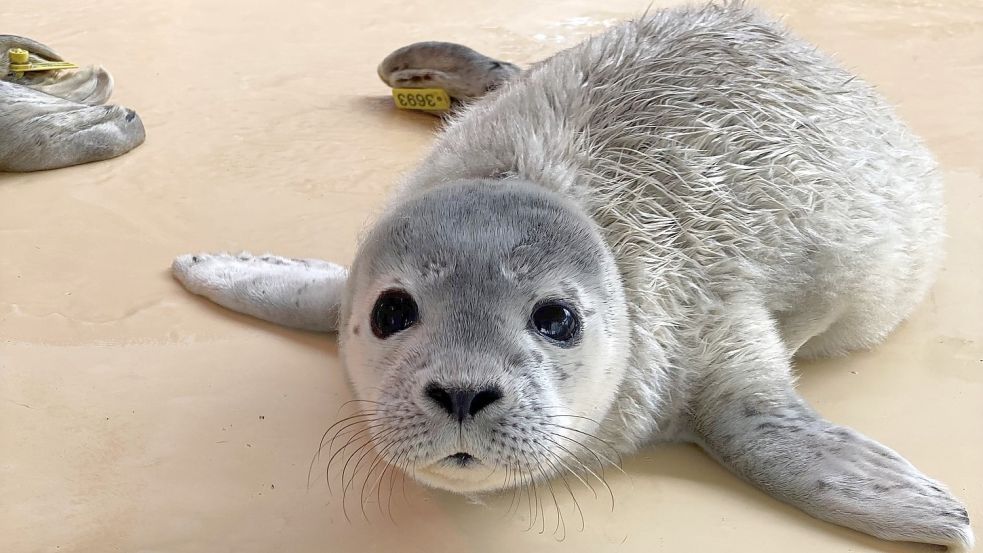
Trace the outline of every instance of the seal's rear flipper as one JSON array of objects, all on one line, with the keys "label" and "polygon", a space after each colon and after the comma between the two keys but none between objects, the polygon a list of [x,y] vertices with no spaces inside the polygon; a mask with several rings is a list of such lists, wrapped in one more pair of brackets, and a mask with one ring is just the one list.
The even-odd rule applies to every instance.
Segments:
[{"label": "seal's rear flipper", "polygon": [[514,64],[493,59],[463,45],[452,43],[431,41],[415,43],[398,49],[387,56],[379,66],[377,72],[382,81],[393,88],[439,88],[445,90],[452,99],[463,100],[477,98],[519,74],[521,70]]},{"label": "seal's rear flipper", "polygon": [[[59,168],[113,158],[130,151],[145,141],[145,130],[142,122],[134,111],[120,106],[104,106],[113,91],[113,79],[107,71],[97,66],[76,70],[52,69],[52,62],[61,62],[62,58],[48,46],[26,38],[13,35],[0,35],[0,145],[0,171],[26,172]],[[74,64],[55,64],[55,67],[75,67]]]},{"label": "seal's rear flipper", "polygon": [[0,171],[25,172],[59,168],[108,159],[124,154],[143,143],[145,132],[142,122],[134,111],[118,106],[91,106],[58,98],[17,84],[0,81],[0,145]]},{"label": "seal's rear flipper", "polygon": [[102,67],[96,66],[91,66],[72,71],[55,71],[36,77],[11,80],[14,84],[21,84],[29,88],[66,100],[92,106],[105,104],[111,96],[114,88],[114,82],[110,73]]},{"label": "seal's rear flipper", "polygon": [[76,70],[62,70],[27,72],[18,77],[8,74],[9,66],[8,50],[17,48],[28,50],[30,62],[56,62],[63,61],[62,57],[48,46],[28,38],[14,35],[0,35],[0,79],[27,87],[63,99],[87,105],[100,105],[108,101],[113,91],[114,82],[108,71],[101,67],[92,66]]},{"label": "seal's rear flipper", "polygon": [[0,34],[0,68],[3,68],[2,74],[6,74],[7,64],[7,52],[11,49],[18,48],[26,50],[40,57],[49,61],[64,61],[61,56],[48,46],[28,38],[15,35],[4,35]]},{"label": "seal's rear flipper", "polygon": [[285,326],[308,330],[331,332],[336,330],[339,320],[341,302],[348,274],[344,267],[324,261],[309,259],[291,259],[269,255],[259,256],[243,253],[238,255],[222,254],[208,254],[184,255],[175,259],[172,265],[173,276],[188,290],[232,310]]},{"label": "seal's rear flipper", "polygon": [[771,326],[752,323],[768,320],[766,311],[758,309],[742,312],[737,301],[731,313],[713,326],[717,344],[728,344],[709,360],[714,365],[700,384],[693,411],[693,429],[699,444],[731,471],[776,497],[818,518],[888,540],[916,542],[971,549],[974,540],[967,511],[941,484],[929,478],[894,451],[854,431],[822,419],[793,391],[788,358],[777,331]]}]

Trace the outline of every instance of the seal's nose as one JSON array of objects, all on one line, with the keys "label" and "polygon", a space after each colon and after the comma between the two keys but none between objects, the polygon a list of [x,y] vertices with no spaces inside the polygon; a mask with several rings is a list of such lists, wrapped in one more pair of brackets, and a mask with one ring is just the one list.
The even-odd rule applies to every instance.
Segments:
[{"label": "seal's nose", "polygon": [[436,383],[430,383],[425,390],[426,396],[436,405],[456,419],[459,423],[463,423],[466,418],[473,417],[482,410],[503,397],[500,389],[492,386],[481,389],[467,388],[457,388],[447,389]]}]

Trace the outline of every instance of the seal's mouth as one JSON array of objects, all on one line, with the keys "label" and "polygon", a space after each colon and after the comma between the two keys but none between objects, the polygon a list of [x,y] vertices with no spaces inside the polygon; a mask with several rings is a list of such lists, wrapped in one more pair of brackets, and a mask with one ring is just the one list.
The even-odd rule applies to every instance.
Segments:
[{"label": "seal's mouth", "polygon": [[481,463],[477,458],[466,452],[458,452],[448,456],[441,460],[441,464],[452,465],[461,468],[465,468]]},{"label": "seal's mouth", "polygon": [[414,475],[430,486],[459,493],[472,493],[504,488],[501,480],[504,473],[492,459],[482,459],[466,451],[459,451],[452,454],[437,458],[424,466],[420,466]]}]

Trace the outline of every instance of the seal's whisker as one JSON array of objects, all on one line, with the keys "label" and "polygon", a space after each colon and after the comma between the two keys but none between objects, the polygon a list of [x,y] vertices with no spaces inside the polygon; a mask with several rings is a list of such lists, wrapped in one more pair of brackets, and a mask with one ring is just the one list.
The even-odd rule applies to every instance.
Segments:
[{"label": "seal's whisker", "polygon": [[512,493],[508,507],[505,513],[506,517],[513,513],[513,508],[517,513],[519,504],[521,503],[520,488],[519,483],[520,469],[516,461],[510,457],[509,469],[510,473],[510,486]]},{"label": "seal's whisker", "polygon": [[512,493],[506,515],[512,515],[517,514],[521,503],[521,470],[517,462],[514,458],[510,457],[511,483]]},{"label": "seal's whisker", "polygon": [[328,446],[328,451],[332,451],[335,441],[354,435],[365,429],[371,430],[376,428],[385,427],[388,422],[380,419],[366,419],[368,420],[359,421],[341,429],[333,436]]},{"label": "seal's whisker", "polygon": [[324,441],[330,431],[338,425],[357,418],[369,416],[376,416],[376,411],[361,413],[347,417],[329,426],[320,439],[319,445],[314,455],[310,464],[307,479],[307,487],[310,488],[310,478],[312,471],[314,465],[319,461],[320,455],[324,447]]},{"label": "seal's whisker", "polygon": [[[367,425],[357,429],[348,439],[341,447],[336,450],[334,448],[334,440],[337,438],[332,438],[329,448],[329,452],[333,451],[328,460],[325,471],[327,477],[330,473],[331,466],[336,457],[344,451],[357,440],[365,438],[371,439],[371,430],[385,425],[381,422]],[[331,490],[330,477],[328,480],[328,486],[330,492]]]},{"label": "seal's whisker", "polygon": [[[392,513],[392,498],[394,494],[395,474],[398,470],[401,474],[403,471],[402,465],[403,459],[407,456],[409,449],[407,448],[400,451],[393,461],[389,466],[389,481],[387,501],[387,512],[390,520],[394,525],[398,526]],[[381,496],[378,499],[381,510]]]},{"label": "seal's whisker", "polygon": [[331,481],[331,467],[333,464],[335,459],[344,452],[351,446],[359,440],[364,439],[371,439],[369,433],[371,429],[369,428],[362,428],[351,436],[348,439],[345,443],[331,454],[325,468],[325,478],[329,493],[333,493]]},{"label": "seal's whisker", "polygon": [[[596,490],[589,482],[589,481],[581,477],[579,473],[575,471],[566,464],[559,455],[548,450],[547,447],[547,452],[553,455],[557,462],[561,464],[563,468],[567,470],[589,489],[591,490],[595,499],[599,498],[598,497]],[[568,449],[557,442],[545,436],[543,437],[562,450],[568,455],[586,471],[590,474],[593,474],[588,468],[581,460],[581,459]]]},{"label": "seal's whisker", "polygon": [[[351,423],[339,429],[335,433],[327,445],[329,453],[333,450],[335,441],[339,438],[344,436],[350,432],[354,432],[356,430],[348,431],[346,430],[350,428],[358,428],[358,425],[363,424],[370,424],[378,422],[380,419],[371,418],[367,419],[362,419]],[[322,440],[317,449],[313,457],[309,468],[309,472],[317,462],[319,462],[321,453],[324,451],[325,447],[324,439],[322,436]]]},{"label": "seal's whisker", "polygon": [[[375,445],[374,440],[387,440],[389,436],[394,430],[391,429],[384,432],[375,438],[371,438],[356,448],[349,456],[341,472],[341,478],[343,483],[342,494],[342,507],[347,521],[352,522],[348,517],[346,503],[347,492],[353,483],[357,475],[358,468],[365,457],[374,450]],[[350,477],[346,478],[347,469],[351,462],[360,452],[361,454],[356,461]]]},{"label": "seal's whisker", "polygon": [[[407,448],[403,457],[399,465],[399,474],[401,491],[405,505],[409,506],[409,501],[406,494],[405,487],[406,478],[409,473],[409,466],[411,461],[415,462],[414,458],[411,454],[411,450]],[[390,505],[392,500],[392,491],[394,487],[394,480],[391,480]]]},{"label": "seal's whisker", "polygon": [[[597,463],[599,475],[578,455],[562,444],[546,436],[542,436],[546,439],[566,453],[573,459],[588,476],[593,476],[600,481],[604,480],[603,463],[600,457],[596,456],[592,450],[579,442],[575,442],[579,447],[592,455]],[[585,483],[596,495],[596,491],[590,483],[589,478]],[[562,439],[563,436],[553,433],[548,434]]]},{"label": "seal's whisker", "polygon": [[[355,451],[359,450],[367,444],[371,445],[373,439],[371,433],[372,429],[383,425],[379,424],[365,427],[361,429],[351,436],[345,444],[333,453],[329,459],[325,470],[327,479],[329,492],[332,492],[330,480],[330,472],[332,464],[337,457],[344,452],[354,443],[359,440],[365,439],[367,441],[361,443],[356,447]],[[342,481],[344,481],[344,468],[341,474]],[[345,468],[348,468],[346,463]]]},{"label": "seal's whisker", "polygon": [[[383,514],[382,507],[382,490],[387,471],[389,475],[388,506],[387,504],[389,518],[394,525],[395,523],[391,510],[391,499],[393,491],[394,477],[394,473],[399,469],[402,458],[408,454],[409,448],[405,447],[405,441],[400,436],[393,440],[394,444],[393,450],[388,452],[380,453],[385,463],[383,469],[374,485],[377,503],[380,514]],[[384,458],[388,456],[392,459]]]},{"label": "seal's whisker", "polygon": [[365,403],[375,405],[385,405],[382,403],[377,401],[362,399],[358,399],[354,399],[348,400],[341,404],[339,410],[350,404],[359,403]]},{"label": "seal's whisker", "polygon": [[611,460],[596,451],[577,439],[573,438],[562,433],[550,431],[549,434],[558,438],[561,438],[572,442],[594,457],[599,470],[603,475],[603,467],[605,463],[614,464]]},{"label": "seal's whisker", "polygon": [[552,433],[553,436],[565,438],[574,442],[582,448],[593,455],[597,461],[600,471],[599,475],[592,470],[585,464],[581,463],[581,466],[593,476],[604,486],[608,493],[611,503],[611,509],[614,510],[615,500],[613,490],[607,482],[603,470],[603,465],[599,456],[591,449],[579,442],[561,434]]},{"label": "seal's whisker", "polygon": [[[556,536],[560,531],[562,525],[563,531],[561,541],[565,538],[566,528],[561,509],[553,488],[551,480],[542,466],[542,463],[534,457],[538,469],[554,502],[557,522],[552,535]],[[546,512],[544,505],[543,518],[543,530],[541,533],[545,532]]]},{"label": "seal's whisker", "polygon": [[517,485],[516,503],[514,513],[517,516],[521,507],[523,495],[527,496],[527,515],[531,521],[530,492],[529,494],[527,475],[523,470],[517,459],[516,464],[516,470],[519,477]]},{"label": "seal's whisker", "polygon": [[622,461],[620,453],[612,446],[603,440],[592,434],[576,429],[557,424],[549,423],[552,427],[570,431],[580,434],[590,439],[597,441],[602,444],[607,446],[615,455],[617,461],[612,460],[603,454],[593,449],[586,446],[577,440],[560,433],[552,433],[555,435],[563,437],[578,444],[588,450],[594,455],[602,458],[611,466],[617,468],[620,472],[625,473],[621,466]]},{"label": "seal's whisker", "polygon": [[[398,431],[396,428],[390,428],[375,436],[369,436],[368,440],[360,445],[350,454],[343,467],[341,475],[345,485],[343,489],[343,494],[352,483],[359,467],[361,463],[367,455],[375,450],[377,443],[387,443],[391,436]],[[360,452],[361,454],[355,462],[355,464],[352,468],[351,478],[346,480],[345,476],[348,468],[351,463]]]},{"label": "seal's whisker", "polygon": [[[533,509],[531,515],[530,524],[527,531],[531,531],[535,526],[535,524],[540,517],[540,513],[542,508],[541,501],[538,491],[538,484],[533,473],[530,468],[528,472],[529,478],[528,486],[531,491],[532,495],[530,499]],[[523,451],[522,455],[526,465],[532,468],[532,463],[530,463],[529,459]]]},{"label": "seal's whisker", "polygon": [[[521,506],[523,494],[526,496],[527,510],[527,516],[530,522],[532,520],[531,499],[531,492],[529,488],[529,476],[528,472],[524,470],[518,459],[516,458],[515,465],[517,474],[519,478],[517,488],[515,509],[514,513],[518,516]],[[516,453],[513,449],[513,456]]]},{"label": "seal's whisker", "polygon": [[547,425],[577,433],[597,442],[607,448],[618,460],[618,462],[608,461],[610,464],[618,466],[622,463],[620,452],[609,442],[589,432],[583,430],[570,427],[563,425],[550,422],[546,422]]},{"label": "seal's whisker", "polygon": [[[372,476],[372,469],[375,465],[375,461],[378,461],[377,445],[373,442],[370,447],[365,450],[354,468],[350,478],[346,484],[346,489],[351,488],[354,495],[354,490],[358,476],[358,471],[362,460],[369,455],[373,455],[375,458],[369,462],[369,466],[364,475],[362,488],[357,496],[358,503],[363,519],[367,522],[371,522],[366,511],[364,494],[366,482]],[[389,442],[385,442],[382,446],[388,446]],[[346,494],[343,491],[343,496]]]},{"label": "seal's whisker", "polygon": [[[553,413],[555,414],[541,415],[541,417],[546,418],[575,418],[579,419],[586,420],[593,423],[598,427],[602,426],[600,422],[595,419],[586,416],[580,415],[557,413]],[[546,410],[553,409],[557,409],[560,407],[552,406],[544,406],[543,409]]]},{"label": "seal's whisker", "polygon": [[[553,488],[553,480],[543,467],[543,461],[552,466],[557,475],[559,474],[546,455],[545,448],[539,448],[542,455],[542,461],[538,458],[536,460],[536,465],[539,469],[539,473],[543,475],[543,479],[553,499],[553,506],[556,511],[556,526],[553,530],[553,535],[555,538],[559,532],[560,536],[558,540],[562,541],[566,539],[567,531],[567,522],[563,515],[563,510],[560,506],[560,501],[556,498],[556,493]],[[545,510],[543,515],[545,518]]]},{"label": "seal's whisker", "polygon": [[[376,456],[375,460],[370,462],[370,464],[363,479],[363,483],[359,493],[359,501],[363,516],[367,522],[369,519],[365,509],[365,505],[367,500],[366,491],[368,491],[370,496],[372,492],[372,487],[367,487],[368,483],[379,464],[384,462],[381,474],[380,472],[380,479],[376,480],[376,485],[380,482],[388,463],[385,459],[385,455],[389,450],[398,445],[398,438],[391,439],[380,445],[374,445],[367,453],[371,452]],[[354,470],[352,481],[356,479]],[[355,471],[358,469],[358,464],[356,464]]]},{"label": "seal's whisker", "polygon": [[546,448],[545,452],[547,456],[545,459],[561,478],[571,498],[578,513],[580,521],[580,525],[579,532],[585,530],[585,518],[581,507],[571,486],[562,471],[558,470],[556,466],[549,459],[550,456],[562,465],[563,468],[578,478],[581,478],[574,471],[564,464],[559,456]]},{"label": "seal's whisker", "polygon": [[370,496],[372,494],[372,490],[380,484],[383,476],[384,476],[389,463],[386,459],[386,455],[392,448],[397,447],[400,442],[398,438],[389,440],[388,444],[376,448],[376,458],[370,465],[364,478],[360,493],[360,502],[362,506],[363,515],[368,519],[365,513],[365,503],[367,499],[366,491],[369,480],[373,473],[380,463],[383,463],[381,472],[373,485],[367,488]]},{"label": "seal's whisker", "polygon": [[329,450],[333,447],[334,440],[341,435],[342,431],[349,427],[356,426],[361,423],[370,422],[381,418],[377,412],[364,412],[346,417],[331,425],[323,434],[315,454],[315,462],[324,448],[324,441],[328,434],[334,429],[340,425],[344,425],[336,430],[328,446]]},{"label": "seal's whisker", "polygon": [[[416,474],[417,466],[417,459],[414,455],[411,466],[412,472],[412,477],[415,481],[417,478],[417,472]],[[404,477],[401,484],[402,486],[402,491],[404,498],[404,502],[405,500],[408,506],[409,502],[407,498],[405,486],[406,482],[405,476],[406,472],[404,470]]]},{"label": "seal's whisker", "polygon": [[[508,490],[512,491],[512,486],[510,485],[513,475],[511,463],[504,465],[505,475],[502,488]],[[508,518],[508,510],[505,510],[500,517],[503,519]],[[511,494],[510,499],[509,507],[511,507]]]}]

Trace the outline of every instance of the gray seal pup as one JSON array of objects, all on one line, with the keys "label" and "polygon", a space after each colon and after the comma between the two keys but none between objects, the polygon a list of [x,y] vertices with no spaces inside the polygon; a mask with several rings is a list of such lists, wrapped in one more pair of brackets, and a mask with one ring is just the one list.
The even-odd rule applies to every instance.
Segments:
[{"label": "gray seal pup", "polygon": [[11,35],[0,35],[0,171],[25,172],[59,168],[117,157],[144,143],[145,130],[139,117],[133,110],[114,105],[104,105],[113,91],[113,78],[102,67],[90,67],[75,71],[57,71],[25,74],[20,76],[10,75],[8,51],[15,48],[29,51],[31,62],[62,61],[61,57],[49,47],[28,38]]},{"label": "gray seal pup", "polygon": [[247,255],[184,255],[173,261],[173,273],[187,289],[232,309],[288,326],[338,332],[343,360],[379,457],[428,485],[462,493],[507,489],[587,471],[590,459],[658,442],[685,441],[698,444],[731,472],[815,517],[885,539],[970,547],[974,539],[966,509],[945,489],[891,449],[818,415],[793,389],[792,357],[838,356],[878,345],[925,296],[941,263],[944,224],[941,180],[932,156],[873,88],[760,14],[739,4],[670,8],[618,26],[525,70],[454,115],[425,159],[399,186],[390,203],[364,236],[349,270],[323,261]]}]

